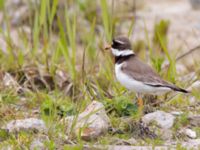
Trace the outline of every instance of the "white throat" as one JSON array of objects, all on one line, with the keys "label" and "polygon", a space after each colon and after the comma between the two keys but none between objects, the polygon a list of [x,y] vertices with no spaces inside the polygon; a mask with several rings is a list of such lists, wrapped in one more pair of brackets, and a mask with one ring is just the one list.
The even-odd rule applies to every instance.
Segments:
[{"label": "white throat", "polygon": [[112,54],[115,56],[126,56],[134,54],[134,52],[132,50],[128,49],[126,49],[121,51],[117,49],[111,48]]}]

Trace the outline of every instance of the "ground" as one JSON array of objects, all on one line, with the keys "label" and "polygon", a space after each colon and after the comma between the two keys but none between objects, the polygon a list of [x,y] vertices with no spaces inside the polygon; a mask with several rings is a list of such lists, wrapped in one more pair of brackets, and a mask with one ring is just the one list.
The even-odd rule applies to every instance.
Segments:
[{"label": "ground", "polygon": [[[199,104],[200,96],[199,92],[200,88],[200,62],[199,58],[200,52],[199,44],[200,30],[200,9],[192,7],[189,0],[140,0],[130,1],[126,0],[112,1],[100,0],[96,1],[84,0],[73,1],[55,0],[28,1],[24,0],[1,0],[0,5],[0,22],[1,26],[0,33],[0,139],[0,149],[84,149],[91,149],[95,148],[104,149],[136,149],[143,148],[150,149],[155,146],[159,149],[170,149],[198,148],[200,144],[200,108]],[[139,111],[134,92],[128,91],[116,81],[114,73],[113,59],[109,52],[104,51],[105,44],[110,43],[112,38],[118,35],[129,36],[134,51],[142,60],[152,66],[164,79],[190,91],[189,95],[172,92],[159,96],[144,95],[144,112]]]}]

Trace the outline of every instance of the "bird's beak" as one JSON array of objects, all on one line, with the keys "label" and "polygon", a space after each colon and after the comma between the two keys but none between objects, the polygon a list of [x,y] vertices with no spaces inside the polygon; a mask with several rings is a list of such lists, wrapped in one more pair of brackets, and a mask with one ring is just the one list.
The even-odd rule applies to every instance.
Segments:
[{"label": "bird's beak", "polygon": [[106,45],[104,49],[106,50],[110,50],[111,49],[111,45],[109,44],[107,45]]}]

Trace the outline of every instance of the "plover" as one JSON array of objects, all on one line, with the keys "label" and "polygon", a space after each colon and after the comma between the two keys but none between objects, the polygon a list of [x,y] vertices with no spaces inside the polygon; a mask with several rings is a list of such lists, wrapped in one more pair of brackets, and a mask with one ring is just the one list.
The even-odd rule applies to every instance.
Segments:
[{"label": "plover", "polygon": [[162,79],[160,75],[155,72],[151,67],[143,62],[139,59],[131,48],[131,44],[128,38],[119,36],[113,39],[112,44],[112,45],[106,47],[106,49],[111,49],[113,56],[114,54],[115,60],[115,74],[118,81],[125,87],[129,90],[133,91],[137,93],[139,107],[143,107],[143,102],[141,96],[141,94],[147,94],[158,95],[163,94],[170,91],[176,91],[184,93],[188,93],[188,91],[177,86]]}]

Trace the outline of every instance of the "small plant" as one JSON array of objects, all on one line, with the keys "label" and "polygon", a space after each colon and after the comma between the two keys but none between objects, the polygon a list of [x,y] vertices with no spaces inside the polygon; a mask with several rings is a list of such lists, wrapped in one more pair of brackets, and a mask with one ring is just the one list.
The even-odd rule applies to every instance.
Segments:
[{"label": "small plant", "polygon": [[44,143],[46,148],[50,150],[52,150],[56,149],[56,145],[55,145],[54,141],[47,141],[45,142]]},{"label": "small plant", "polygon": [[119,97],[117,97],[111,100],[108,99],[106,102],[106,106],[109,111],[113,111],[115,112],[117,116],[130,116],[136,114],[138,110],[137,107],[137,105],[132,103],[127,97],[121,96]]},{"label": "small plant", "polygon": [[182,114],[181,116],[176,119],[176,124],[175,122],[174,128],[175,132],[179,130],[183,127],[187,126],[189,124],[188,115],[186,114]]},{"label": "small plant", "polygon": [[83,145],[79,145],[73,146],[65,145],[63,149],[66,150],[82,150],[83,149]]},{"label": "small plant", "polygon": [[188,149],[184,147],[180,144],[182,143],[178,143],[176,146],[176,150],[186,150]]},{"label": "small plant", "polygon": [[[156,48],[160,48],[162,51],[162,46],[160,42],[160,39],[162,39],[164,45],[167,45],[168,43],[167,36],[169,28],[170,23],[169,22],[168,20],[161,20],[159,23],[155,24],[154,28],[154,32],[153,43],[156,45],[154,46],[159,46]],[[159,50],[156,51],[159,52]]]},{"label": "small plant", "polygon": [[17,103],[17,102],[19,99],[19,97],[15,90],[11,89],[5,89],[7,90],[2,90],[0,93],[0,107],[2,103],[3,104],[13,104]]},{"label": "small plant", "polygon": [[9,134],[6,130],[2,129],[0,129],[0,142],[5,140],[9,138]]},{"label": "small plant", "polygon": [[[151,48],[150,51],[150,57],[152,61],[152,63],[155,69],[160,73],[162,69],[162,65],[165,59],[163,53],[165,54],[169,62],[169,66],[167,72],[166,78],[170,81],[174,83],[175,83],[176,79],[175,81],[176,73],[175,58],[174,56],[172,57],[169,52],[168,47],[167,36],[169,25],[169,21],[162,20],[157,24],[155,25],[154,30],[154,36],[153,41],[154,45],[153,49],[155,49],[154,52]],[[153,54],[156,53],[156,56]]]}]

